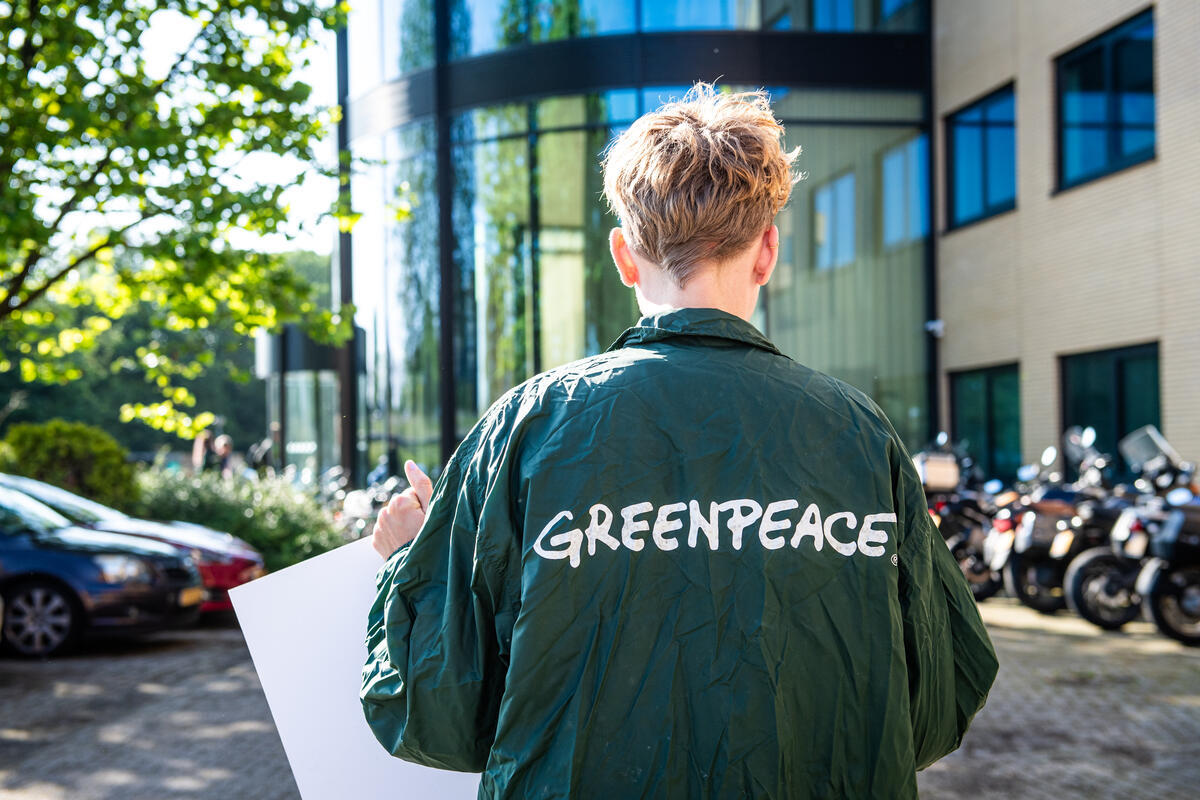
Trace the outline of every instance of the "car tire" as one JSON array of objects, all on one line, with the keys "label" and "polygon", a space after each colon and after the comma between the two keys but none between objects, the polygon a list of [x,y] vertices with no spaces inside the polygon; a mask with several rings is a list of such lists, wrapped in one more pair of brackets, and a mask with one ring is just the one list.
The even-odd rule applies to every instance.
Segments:
[{"label": "car tire", "polygon": [[36,578],[15,583],[4,590],[3,646],[8,651],[25,658],[45,658],[63,654],[76,644],[82,626],[83,616],[78,599],[72,591],[59,582],[50,579]]}]

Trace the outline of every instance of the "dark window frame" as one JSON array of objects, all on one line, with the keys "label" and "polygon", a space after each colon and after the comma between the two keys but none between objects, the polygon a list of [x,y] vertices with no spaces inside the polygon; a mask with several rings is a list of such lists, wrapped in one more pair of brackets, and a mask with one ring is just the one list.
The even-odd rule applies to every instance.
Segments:
[{"label": "dark window frame", "polygon": [[1153,4],[1128,17],[1085,42],[1054,58],[1055,170],[1055,193],[1083,185],[1142,163],[1155,160],[1157,153],[1157,86],[1154,49],[1157,38],[1157,25],[1151,43],[1151,81],[1155,99],[1154,144],[1132,154],[1121,155],[1116,144],[1116,125],[1110,121],[1108,125],[1106,147],[1108,158],[1103,167],[1070,180],[1065,178],[1063,99],[1064,69],[1083,58],[1091,55],[1097,50],[1103,50],[1105,90],[1110,120],[1115,120],[1115,106],[1113,47],[1128,31],[1141,25],[1148,19],[1156,23]]},{"label": "dark window frame", "polygon": [[[966,368],[947,371],[950,431],[951,440],[957,442],[961,439],[956,412],[957,401],[956,377],[979,374],[983,376],[985,381],[984,398],[984,416],[987,428],[988,444],[994,447],[996,438],[991,387],[992,376],[1010,371],[1015,372],[1018,383],[1018,411],[1020,407],[1019,389],[1021,376],[1020,360],[983,367]],[[982,456],[989,462],[987,471],[989,479],[995,476],[991,474],[995,468],[991,451],[985,454],[974,454],[975,462],[979,463]]]},{"label": "dark window frame", "polygon": [[[945,143],[945,160],[946,232],[959,229],[1016,209],[1018,190],[1017,180],[1016,127],[1016,99],[1015,80],[1003,85],[945,115],[943,119],[943,139]],[[954,183],[956,175],[954,141],[953,132],[956,118],[977,108],[984,109],[1006,93],[1011,93],[1014,101],[1014,121],[1012,125],[1014,140],[1014,193],[1011,202],[989,205],[987,201],[987,171],[986,134],[983,138],[983,166],[981,183],[982,189],[982,210],[980,214],[961,220],[956,220]],[[985,133],[989,125],[985,117],[980,124]]]}]

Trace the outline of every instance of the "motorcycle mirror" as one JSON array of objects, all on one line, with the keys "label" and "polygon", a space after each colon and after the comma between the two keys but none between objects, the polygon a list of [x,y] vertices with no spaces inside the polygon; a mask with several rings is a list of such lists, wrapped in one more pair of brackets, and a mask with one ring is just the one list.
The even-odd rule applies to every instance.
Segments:
[{"label": "motorcycle mirror", "polygon": [[1038,469],[1035,465],[1029,464],[1021,466],[1018,470],[1017,476],[1020,481],[1027,482],[1032,480],[1037,477]]},{"label": "motorcycle mirror", "polygon": [[1170,491],[1166,495],[1166,499],[1167,503],[1173,506],[1181,506],[1190,503],[1195,497],[1188,488],[1180,487]]},{"label": "motorcycle mirror", "polygon": [[1094,445],[1096,438],[1096,432],[1094,428],[1089,426],[1083,430],[1081,436],[1081,443],[1085,448],[1089,448]]},{"label": "motorcycle mirror", "polygon": [[1058,452],[1055,446],[1051,445],[1044,450],[1041,457],[1041,464],[1047,468],[1057,460]]},{"label": "motorcycle mirror", "polygon": [[1000,492],[1003,487],[1003,483],[998,479],[991,479],[983,485],[985,492],[994,495]]},{"label": "motorcycle mirror", "polygon": [[948,443],[949,439],[948,434],[944,431],[940,431],[937,435],[935,441],[938,447],[944,447]]}]

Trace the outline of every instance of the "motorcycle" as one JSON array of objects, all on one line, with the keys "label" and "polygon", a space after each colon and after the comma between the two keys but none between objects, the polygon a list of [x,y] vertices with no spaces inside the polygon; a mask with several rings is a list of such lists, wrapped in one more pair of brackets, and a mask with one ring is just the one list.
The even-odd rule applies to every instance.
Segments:
[{"label": "motorcycle", "polygon": [[1022,468],[1018,477],[1026,485],[1021,498],[1010,507],[1011,529],[1006,531],[994,523],[994,535],[988,547],[989,567],[1003,575],[1006,590],[1024,604],[1042,613],[1055,613],[1068,605],[1063,583],[1069,564],[1082,552],[1108,542],[1109,531],[1128,502],[1113,496],[1102,475],[1109,459],[1094,448],[1095,430],[1073,427],[1064,433],[1064,461],[1076,466],[1080,477],[1073,483],[1063,484],[1061,474],[1050,470],[1058,458],[1057,448],[1050,446],[1043,452],[1040,470],[1032,464]]},{"label": "motorcycle", "polygon": [[1194,464],[1182,461],[1158,431],[1150,425],[1134,433],[1125,457],[1132,463],[1140,460],[1144,472],[1154,475],[1153,482],[1163,495],[1162,520],[1156,531],[1150,531],[1149,554],[1136,579],[1135,590],[1141,596],[1148,615],[1161,633],[1188,646],[1200,646],[1200,504]]},{"label": "motorcycle", "polygon": [[992,572],[983,556],[983,542],[995,509],[992,496],[1003,487],[999,481],[989,481],[976,489],[978,478],[974,463],[964,449],[951,447],[946,432],[940,432],[933,447],[927,448],[913,457],[930,505],[930,513],[951,552],[967,580],[976,601],[981,602],[996,594],[1003,585],[997,574]]},{"label": "motorcycle", "polygon": [[1174,524],[1167,503],[1174,488],[1193,489],[1194,465],[1182,461],[1154,426],[1146,426],[1123,438],[1117,447],[1140,476],[1127,495],[1137,496],[1133,503],[1126,502],[1112,528],[1109,543],[1082,552],[1072,562],[1064,579],[1064,587],[1069,605],[1082,617],[1104,629],[1115,630],[1135,618],[1142,611],[1143,595],[1136,586],[1150,543],[1173,535],[1169,526]]}]

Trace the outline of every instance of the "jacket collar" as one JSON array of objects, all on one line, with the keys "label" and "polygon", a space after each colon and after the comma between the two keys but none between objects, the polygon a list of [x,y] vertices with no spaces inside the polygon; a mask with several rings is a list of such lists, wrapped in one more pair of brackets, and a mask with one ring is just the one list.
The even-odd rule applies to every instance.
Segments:
[{"label": "jacket collar", "polygon": [[782,355],[775,345],[747,321],[721,310],[709,308],[682,308],[640,318],[636,326],[626,330],[608,349],[613,350],[629,346],[688,336],[720,338],[739,342],[764,349],[775,354]]}]

